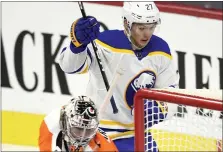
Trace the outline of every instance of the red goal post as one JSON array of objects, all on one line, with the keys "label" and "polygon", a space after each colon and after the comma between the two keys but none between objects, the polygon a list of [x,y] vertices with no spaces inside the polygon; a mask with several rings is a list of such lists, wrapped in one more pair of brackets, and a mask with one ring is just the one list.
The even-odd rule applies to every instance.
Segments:
[{"label": "red goal post", "polygon": [[[140,89],[136,94],[134,98],[134,109],[135,131],[135,151],[146,151],[145,148],[146,143],[145,142],[146,136],[147,136],[145,132],[148,128],[145,127],[145,119],[146,115],[144,110],[145,108],[145,100],[143,99],[149,99],[148,102],[152,101],[150,100],[160,101],[173,104],[179,105],[183,105],[193,107],[209,109],[214,110],[219,112],[219,115],[223,110],[222,90],[217,90],[211,91],[207,89],[185,90],[187,89]],[[222,151],[222,140],[220,144],[216,146],[218,151]],[[174,138],[176,140],[177,140],[174,136],[166,139],[162,139],[162,143],[166,142],[163,140],[174,140],[170,138]],[[196,119],[204,119],[201,117],[197,118],[196,116]],[[173,143],[177,143],[177,141],[172,141]],[[167,120],[164,120],[164,121],[160,123],[163,123]],[[184,129],[189,126],[182,126],[185,127]],[[218,134],[222,134],[222,129],[220,133]],[[159,149],[159,144],[157,146]],[[191,124],[189,125],[193,125],[195,124]],[[191,120],[194,118],[190,119]],[[208,121],[207,124],[208,126]],[[191,131],[190,129],[189,132]]]}]

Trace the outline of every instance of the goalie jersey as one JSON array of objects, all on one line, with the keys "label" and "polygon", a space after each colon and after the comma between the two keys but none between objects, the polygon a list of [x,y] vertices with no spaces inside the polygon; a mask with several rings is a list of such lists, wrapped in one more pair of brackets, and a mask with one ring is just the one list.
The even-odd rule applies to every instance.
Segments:
[{"label": "goalie jersey", "polygon": [[[116,74],[116,69],[123,68],[125,71],[118,81],[114,89],[113,96],[119,111],[117,114],[113,114],[111,104],[109,103],[103,113],[99,114],[101,119],[100,126],[113,140],[121,138],[126,138],[134,136],[133,98],[137,90],[144,88],[155,88],[178,87],[179,75],[172,59],[172,56],[168,45],[164,40],[157,36],[153,35],[146,47],[141,50],[133,51],[130,43],[123,30],[109,30],[101,33],[95,41],[98,48],[98,52],[109,83],[110,83]],[[90,43],[84,51],[80,51],[80,49],[75,47],[71,42],[68,46],[63,49],[60,55],[60,65],[63,71],[69,74],[77,73],[78,74],[89,72],[89,81],[86,92],[86,95],[91,97],[94,101],[98,109],[103,103],[107,92],[91,43]],[[168,104],[164,108],[160,107],[156,112],[157,114],[161,113],[162,117],[166,117],[167,113],[166,109],[171,110],[177,110],[175,106]],[[161,105],[159,102],[155,102],[155,104],[151,104],[151,106],[159,107]],[[151,117],[151,125],[155,123],[153,121],[157,121],[156,118]],[[120,67],[116,66],[120,64]]]},{"label": "goalie jersey", "polygon": [[[65,152],[67,151],[72,152],[76,151],[75,147],[69,146],[67,146],[67,150],[65,144],[63,141],[63,137],[61,128],[60,123],[61,112],[61,108],[59,108],[54,110],[45,117],[41,124],[39,132],[39,138],[38,142],[39,150],[42,151],[49,151],[47,152],[54,151],[61,151]],[[85,148],[81,148],[80,151],[90,151],[94,152],[103,151],[111,151],[116,152],[118,151],[116,147],[113,142],[104,131],[99,128],[95,136],[93,137]]]}]

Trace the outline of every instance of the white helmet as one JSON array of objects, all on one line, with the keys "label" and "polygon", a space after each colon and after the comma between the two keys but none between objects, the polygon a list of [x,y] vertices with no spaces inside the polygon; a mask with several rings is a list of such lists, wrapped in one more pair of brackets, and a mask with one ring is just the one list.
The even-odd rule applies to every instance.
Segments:
[{"label": "white helmet", "polygon": [[88,143],[95,135],[98,129],[99,122],[98,117],[98,113],[94,103],[89,97],[85,96],[79,96],[76,98],[71,99],[71,100],[68,105],[64,107],[63,120],[63,132],[65,136],[65,140],[69,143],[70,146],[81,147],[85,147]]},{"label": "white helmet", "polygon": [[160,24],[161,21],[160,16],[159,10],[155,4],[154,2],[124,2],[123,9],[123,19],[126,19],[127,21],[128,26],[129,30],[131,29],[132,25],[132,23],[156,23]]}]

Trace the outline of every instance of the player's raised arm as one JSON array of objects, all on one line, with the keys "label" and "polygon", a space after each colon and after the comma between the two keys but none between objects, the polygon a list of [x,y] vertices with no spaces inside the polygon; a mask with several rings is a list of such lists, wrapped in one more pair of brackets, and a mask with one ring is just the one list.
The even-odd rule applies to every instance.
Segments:
[{"label": "player's raised arm", "polygon": [[66,47],[64,47],[60,55],[60,61],[59,63],[62,70],[67,73],[83,73],[87,71],[92,61],[92,56],[87,46],[90,42],[97,38],[100,32],[99,31],[100,23],[93,17],[89,16],[85,18],[81,18],[72,23],[72,25],[70,31],[70,36],[71,40],[70,44]]}]

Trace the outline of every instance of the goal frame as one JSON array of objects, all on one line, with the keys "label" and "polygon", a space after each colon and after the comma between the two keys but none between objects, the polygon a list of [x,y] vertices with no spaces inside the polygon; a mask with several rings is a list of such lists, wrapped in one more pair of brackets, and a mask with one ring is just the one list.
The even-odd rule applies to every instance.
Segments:
[{"label": "goal frame", "polygon": [[136,93],[134,97],[134,121],[136,122],[137,119],[137,126],[135,122],[135,151],[144,151],[144,145],[145,141],[144,134],[145,127],[144,126],[144,109],[144,104],[143,99],[148,99],[155,100],[172,103],[185,105],[194,107],[203,108],[220,111],[223,111],[223,101],[221,100],[214,99],[192,95],[174,92],[160,89],[141,89],[136,92]]}]

